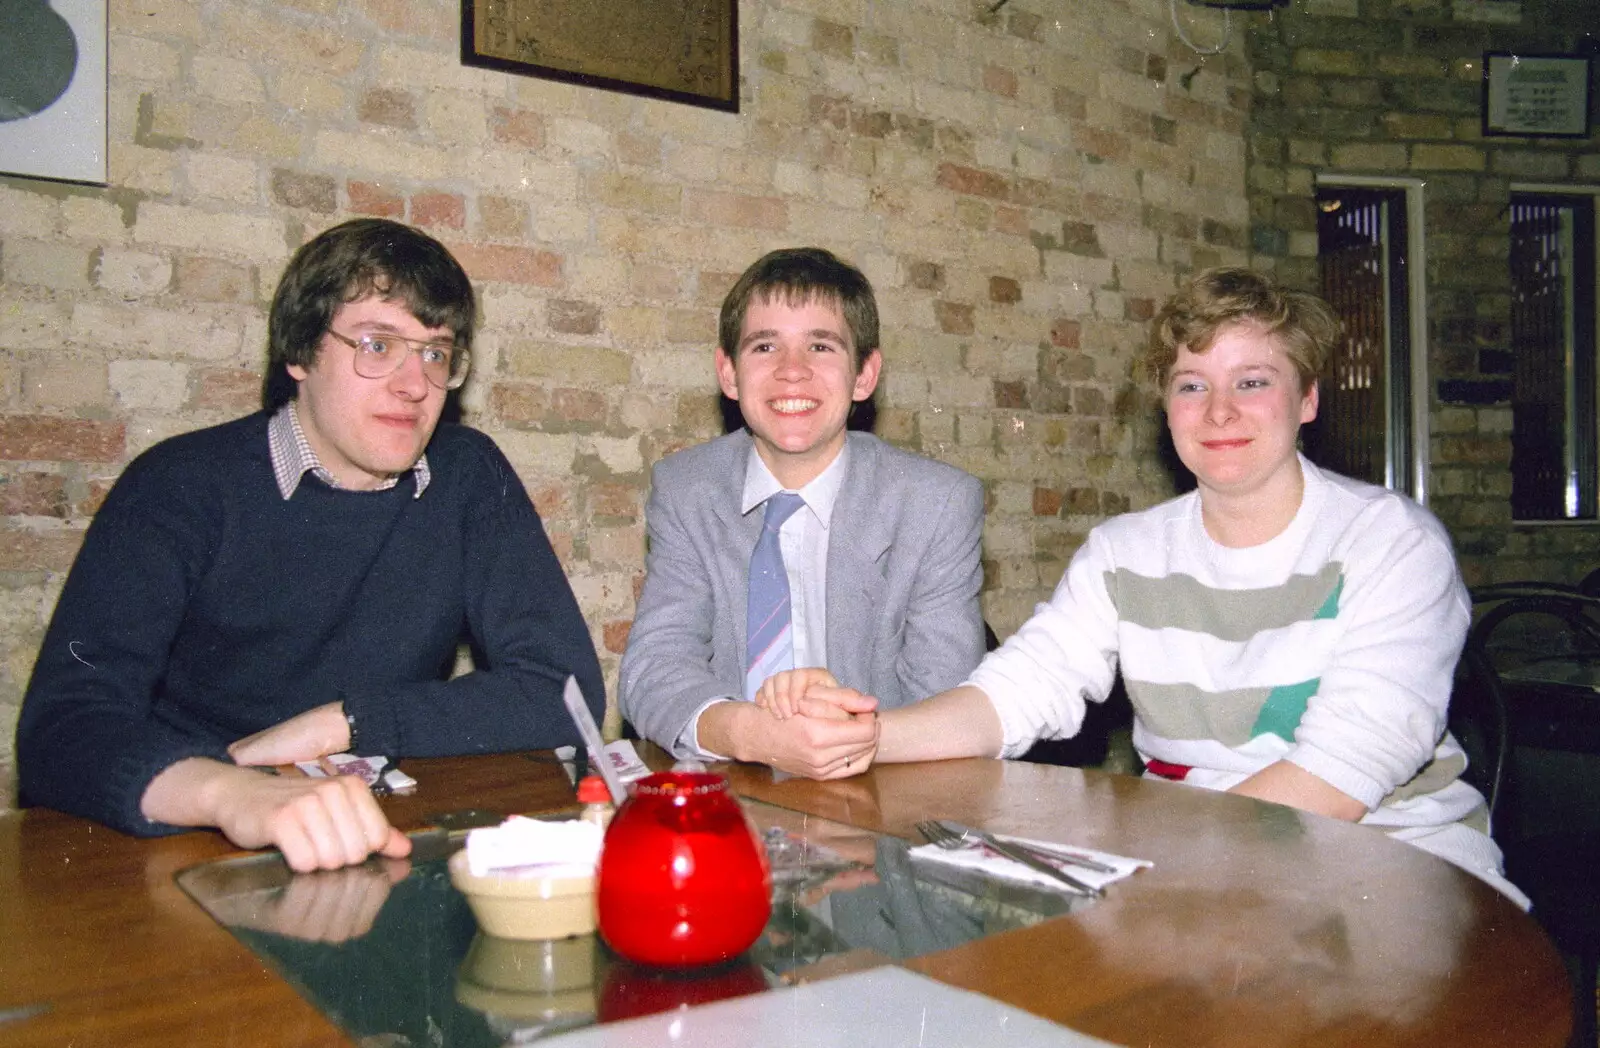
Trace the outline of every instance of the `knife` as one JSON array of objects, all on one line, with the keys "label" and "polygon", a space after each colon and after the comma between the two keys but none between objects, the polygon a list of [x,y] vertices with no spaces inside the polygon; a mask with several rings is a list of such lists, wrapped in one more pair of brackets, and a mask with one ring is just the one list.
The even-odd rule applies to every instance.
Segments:
[{"label": "knife", "polygon": [[993,851],[1038,872],[1045,874],[1083,894],[1099,898],[1104,897],[1104,890],[1086,883],[1068,874],[1030,853],[1001,840],[990,833],[947,820],[939,820],[953,832],[968,838],[981,841]]}]

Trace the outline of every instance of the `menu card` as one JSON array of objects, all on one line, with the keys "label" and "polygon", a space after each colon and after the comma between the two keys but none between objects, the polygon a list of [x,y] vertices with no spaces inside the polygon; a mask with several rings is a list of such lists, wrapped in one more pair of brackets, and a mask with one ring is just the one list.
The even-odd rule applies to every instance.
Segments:
[{"label": "menu card", "polygon": [[555,1048],[658,1048],[662,1045],[687,1044],[702,1048],[858,1048],[968,1048],[978,1045],[1012,1048],[1114,1048],[1110,1043],[1078,1032],[987,997],[947,985],[906,969],[889,966],[821,981],[569,1032],[541,1042]]}]

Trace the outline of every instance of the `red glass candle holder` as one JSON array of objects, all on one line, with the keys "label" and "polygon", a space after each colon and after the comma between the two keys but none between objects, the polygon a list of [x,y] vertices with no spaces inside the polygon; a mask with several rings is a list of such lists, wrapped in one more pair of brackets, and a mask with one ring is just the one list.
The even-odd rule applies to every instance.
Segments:
[{"label": "red glass candle holder", "polygon": [[597,907],[600,932],[611,948],[623,957],[648,965],[679,967],[719,963],[741,953],[759,937],[770,915],[771,876],[764,849],[723,776],[704,772],[664,772],[642,778],[618,810],[606,834],[597,877]]}]

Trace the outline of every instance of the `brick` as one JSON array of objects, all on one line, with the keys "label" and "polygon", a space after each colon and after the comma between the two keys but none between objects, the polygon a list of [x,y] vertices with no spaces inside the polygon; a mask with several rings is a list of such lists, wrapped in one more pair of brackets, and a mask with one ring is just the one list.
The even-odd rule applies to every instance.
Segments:
[{"label": "brick", "polygon": [[943,289],[945,282],[945,270],[943,266],[937,263],[929,261],[913,262],[909,268],[909,280],[910,286],[923,290],[938,291]]},{"label": "brick", "polygon": [[463,230],[466,223],[466,202],[464,197],[457,194],[435,193],[419,193],[411,195],[410,204],[410,215],[412,224],[425,228],[443,228]]},{"label": "brick", "polygon": [[1000,304],[1015,304],[1022,301],[1022,287],[1016,280],[1002,276],[991,276],[989,280],[989,295],[990,301]]},{"label": "brick", "polygon": [[117,462],[124,456],[126,439],[124,423],[30,415],[0,415],[0,460],[83,462]]},{"label": "brick", "polygon": [[1380,120],[1386,134],[1391,138],[1408,140],[1425,139],[1449,139],[1453,138],[1454,120],[1447,115],[1418,113],[1385,113]]},{"label": "brick", "polygon": [[1131,158],[1132,144],[1128,136],[1122,133],[1100,128],[1086,126],[1078,129],[1075,135],[1075,143],[1086,153],[1101,160],[1119,164],[1126,162]]},{"label": "brick", "polygon": [[558,287],[562,282],[562,256],[548,251],[513,246],[454,243],[447,246],[472,278],[479,281],[499,281],[546,287]]},{"label": "brick", "polygon": [[994,382],[994,399],[995,407],[1003,409],[1019,409],[1026,410],[1029,406],[1029,400],[1026,383],[1022,381],[1004,381],[997,378]]},{"label": "brick", "polygon": [[934,305],[934,311],[941,331],[948,334],[963,335],[972,335],[975,330],[975,312],[973,306],[945,301],[936,301]]},{"label": "brick", "polygon": [[1056,114],[1075,120],[1084,120],[1087,115],[1087,99],[1082,93],[1063,87],[1058,86],[1053,90],[1052,101],[1053,109]]},{"label": "brick", "polygon": [[1431,170],[1482,171],[1486,166],[1485,152],[1482,148],[1466,145],[1447,145],[1417,144],[1412,149],[1411,170]]},{"label": "brick", "polygon": [[82,541],[82,532],[74,530],[51,530],[39,532],[12,527],[0,529],[0,572],[64,572],[71,567]]},{"label": "brick", "polygon": [[402,219],[405,213],[405,198],[399,193],[389,189],[378,183],[349,180],[346,184],[347,209],[356,215]]},{"label": "brick", "polygon": [[809,122],[841,131],[848,129],[851,118],[851,107],[848,99],[832,95],[812,94],[807,100]]},{"label": "brick", "polygon": [[1099,258],[1105,257],[1105,252],[1100,243],[1098,230],[1093,224],[1081,222],[1064,221],[1061,226],[1061,234],[1060,249],[1069,253],[1088,257]]},{"label": "brick", "polygon": [[64,478],[58,474],[31,472],[0,474],[0,516],[44,516],[64,519],[67,515],[68,507]]},{"label": "brick", "polygon": [[172,282],[173,268],[171,262],[163,256],[142,252],[122,250],[114,247],[101,251],[92,273],[95,285],[107,291],[130,298],[141,298],[165,292]]},{"label": "brick", "polygon": [[1359,77],[1367,72],[1367,57],[1357,51],[1318,49],[1309,47],[1296,49],[1293,54],[1292,67],[1295,72],[1311,74]]},{"label": "brick", "polygon": [[603,625],[603,643],[606,650],[617,655],[624,654],[631,629],[632,619],[625,620],[615,620],[607,622]]},{"label": "brick", "polygon": [[810,45],[813,50],[824,55],[843,60],[853,60],[855,56],[855,43],[853,30],[848,26],[818,18],[813,22]]},{"label": "brick", "polygon": [[1028,212],[1022,208],[998,206],[994,208],[993,228],[997,232],[1023,237],[1030,236],[1032,231]]},{"label": "brick", "polygon": [[563,422],[579,424],[592,428],[603,427],[608,418],[608,405],[604,395],[593,391],[569,388],[562,388],[554,391],[551,398],[551,409],[554,416]]},{"label": "brick", "polygon": [[1493,155],[1493,166],[1495,173],[1512,177],[1555,181],[1566,180],[1569,176],[1569,158],[1561,153],[1511,150],[1497,150]]},{"label": "brick", "polygon": [[[570,346],[541,342],[513,342],[502,350],[502,362],[511,374],[521,377],[556,379],[566,383],[606,386],[628,385],[633,378],[633,357],[629,354],[596,346]],[[696,375],[696,384],[702,384],[707,380]]]},{"label": "brick", "polygon": [[527,206],[522,202],[514,199],[490,195],[479,196],[477,201],[480,231],[486,236],[504,239],[519,239],[527,234],[529,214]]},{"label": "brick", "polygon": [[643,504],[643,491],[639,486],[613,482],[602,482],[591,485],[589,509],[592,516],[630,522],[635,522],[640,518]]},{"label": "brick", "polygon": [[1000,200],[1007,199],[1010,193],[1010,181],[995,174],[956,164],[942,163],[937,170],[937,184],[954,192]]},{"label": "brick", "polygon": [[661,182],[655,178],[634,174],[608,173],[597,181],[596,189],[599,203],[607,207],[656,215],[666,218],[676,217],[681,211],[683,200],[683,189],[679,186]]},{"label": "brick", "polygon": [[175,287],[185,297],[202,301],[225,302],[254,302],[257,296],[256,271],[254,267],[202,256],[185,256],[177,260]]},{"label": "brick", "polygon": [[133,229],[136,242],[203,251],[207,253],[231,252],[278,269],[287,258],[288,250],[283,219],[220,213],[141,200]]},{"label": "brick", "polygon": [[856,134],[866,138],[886,139],[894,132],[894,114],[879,110],[868,111],[860,110],[852,110],[850,120],[850,129]]},{"label": "brick", "polygon": [[123,408],[136,411],[147,411],[163,415],[172,415],[180,410],[188,399],[188,365],[178,362],[158,360],[112,360],[109,365],[108,381],[113,395]]},{"label": "brick", "polygon": [[785,230],[788,224],[788,205],[783,199],[772,197],[758,197],[717,191],[689,190],[684,193],[684,217],[691,222],[704,222],[719,226],[773,230]]},{"label": "brick", "polygon": [[1016,98],[1018,93],[1018,78],[1014,70],[993,65],[984,67],[982,74],[982,84],[985,91],[1007,98]]},{"label": "brick", "polygon": [[291,171],[286,169],[277,169],[272,172],[271,187],[273,200],[282,206],[307,210],[320,214],[332,214],[337,208],[338,182],[330,176]]},{"label": "brick", "polygon": [[550,410],[550,396],[548,391],[541,386],[509,383],[496,383],[490,393],[489,401],[491,413],[502,422],[512,425],[540,426],[546,421]]},{"label": "brick", "polygon": [[497,106],[491,110],[489,127],[492,138],[501,143],[536,150],[542,149],[545,143],[546,127],[544,118],[540,113]]},{"label": "brick", "polygon": [[365,91],[358,102],[358,116],[361,122],[407,130],[416,129],[417,123],[414,99],[406,92],[393,89],[380,88]]},{"label": "brick", "polygon": [[1075,349],[1080,348],[1081,338],[1081,324],[1077,321],[1064,318],[1056,319],[1051,325],[1050,334],[1051,344],[1062,348]]},{"label": "brick", "polygon": [[667,313],[664,337],[669,343],[686,343],[698,346],[714,345],[719,335],[716,316],[704,310],[673,309]]},{"label": "brick", "polygon": [[77,245],[10,238],[4,243],[3,270],[5,282],[14,285],[28,285],[66,292],[86,291],[90,285],[90,252],[85,248]]},{"label": "brick", "polygon": [[987,232],[991,227],[994,209],[990,201],[962,198],[955,201],[957,222],[967,229],[978,232]]},{"label": "brick", "polygon": [[233,413],[246,413],[260,406],[262,378],[258,372],[233,368],[199,368],[194,377],[193,406],[200,410]]},{"label": "brick", "polygon": [[31,408],[60,409],[97,409],[109,406],[106,364],[101,362],[69,359],[51,359],[49,363],[33,365],[24,369],[21,383],[23,403]]},{"label": "brick", "polygon": [[126,357],[130,351],[142,356],[187,357],[200,360],[234,359],[241,350],[242,339],[241,320],[235,316],[141,307],[111,307],[82,302],[74,309],[71,338],[76,342],[126,351],[119,355]]},{"label": "brick", "polygon": [[547,322],[552,331],[568,334],[592,335],[599,331],[601,312],[596,304],[578,301],[557,299],[549,301],[547,309]]},{"label": "brick", "polygon": [[1053,517],[1060,515],[1064,502],[1063,492],[1055,489],[1035,486],[1032,493],[1032,512],[1034,516]]}]

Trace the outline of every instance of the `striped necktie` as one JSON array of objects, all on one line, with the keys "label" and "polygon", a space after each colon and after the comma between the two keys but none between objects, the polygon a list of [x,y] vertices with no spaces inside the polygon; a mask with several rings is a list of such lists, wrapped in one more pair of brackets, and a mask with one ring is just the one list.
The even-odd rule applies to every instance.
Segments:
[{"label": "striped necktie", "polygon": [[784,522],[805,503],[800,495],[779,491],[766,502],[763,528],[751,557],[748,574],[746,700],[752,700],[764,681],[777,672],[793,668],[793,642],[789,583],[781,552],[779,532]]}]

